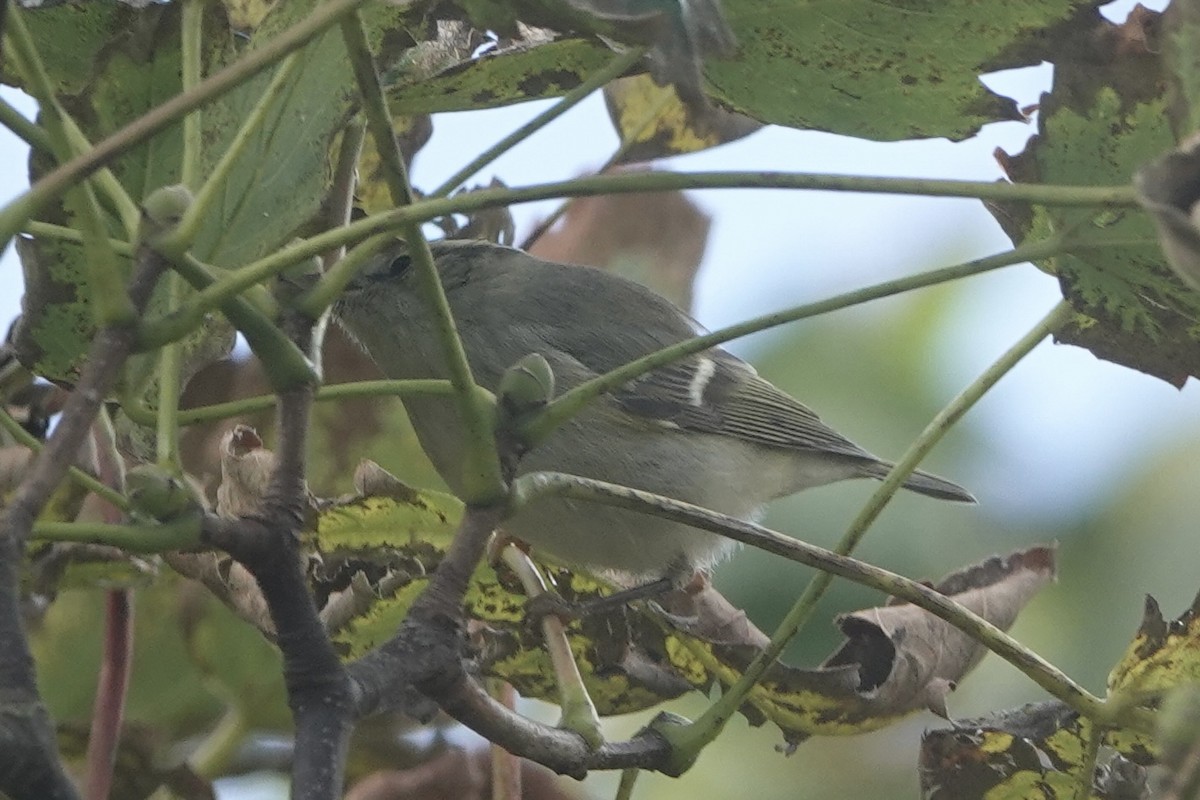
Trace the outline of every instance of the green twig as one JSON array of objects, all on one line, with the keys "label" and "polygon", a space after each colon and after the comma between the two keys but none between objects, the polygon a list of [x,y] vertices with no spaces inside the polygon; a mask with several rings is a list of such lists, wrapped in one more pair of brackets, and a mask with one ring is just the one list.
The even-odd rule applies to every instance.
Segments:
[{"label": "green twig", "polygon": [[198,234],[201,227],[210,214],[220,192],[224,189],[226,180],[265,121],[268,113],[278,101],[285,86],[294,76],[297,69],[303,62],[299,53],[292,53],[284,59],[254,106],[245,118],[236,134],[197,192],[182,219],[170,234],[157,244],[161,251],[174,257],[188,249]]},{"label": "green twig", "polygon": [[205,780],[212,781],[223,776],[236,756],[238,748],[252,732],[252,728],[246,715],[239,705],[243,700],[226,688],[224,693],[228,695],[226,712],[216,726],[200,743],[188,758],[188,765],[195,774]]},{"label": "green twig", "polygon": [[[595,170],[595,174],[604,174],[621,160],[629,151],[642,133],[655,123],[662,111],[676,95],[670,92],[664,92],[645,112],[642,118],[631,132],[622,131],[620,144],[599,169]],[[519,249],[529,250],[568,211],[575,198],[568,198],[562,202],[547,216],[538,222],[532,231],[527,234]]]},{"label": "green twig", "polygon": [[615,800],[632,800],[633,793],[640,770],[633,768],[622,770],[622,772]]},{"label": "green twig", "polygon": [[[159,353],[157,381],[156,457],[159,465],[177,475],[181,475],[183,471],[179,450],[179,432],[178,415],[180,395],[182,390],[183,346],[182,341],[174,341],[164,346]],[[178,308],[182,300],[183,282],[179,274],[164,275],[167,283],[167,307],[169,312]]]},{"label": "green twig", "polygon": [[[201,79],[202,66],[201,47],[203,32],[204,0],[184,0],[182,4],[181,27],[181,84],[184,93],[194,91]],[[184,117],[182,122],[183,142],[183,152],[181,168],[181,183],[192,190],[199,185],[201,160],[203,151],[202,128],[202,113],[199,108]]]},{"label": "green twig", "polygon": [[378,234],[358,244],[342,258],[335,262],[329,271],[307,292],[295,301],[294,307],[314,319],[318,318],[337,298],[363,265],[380,251],[396,241],[392,234]]},{"label": "green twig", "polygon": [[402,155],[396,142],[394,129],[361,18],[357,13],[342,20],[340,24],[343,39],[359,89],[367,122],[367,129],[375,143],[380,158],[383,175],[393,202],[397,206],[407,206],[412,204],[414,196],[407,177],[407,171]]},{"label": "green twig", "polygon": [[[36,221],[28,221],[22,228],[23,232],[27,233],[37,238],[48,238],[77,243],[83,243],[83,236],[80,231],[74,228]],[[134,246],[128,241],[109,238],[108,243],[109,247],[118,255],[132,257],[134,252]]]},{"label": "green twig", "polygon": [[584,383],[564,393],[549,404],[543,412],[526,425],[523,433],[528,442],[538,442],[600,395],[613,390],[654,369],[743,336],[787,323],[908,291],[962,278],[995,269],[1053,255],[1062,251],[1064,246],[1060,241],[1053,239],[1023,245],[1013,250],[953,266],[896,279],[791,309],[761,316],[663,349]]},{"label": "green twig", "polygon": [[[463,470],[464,500],[470,503],[483,503],[501,498],[504,494],[492,426],[494,418],[491,396],[476,385],[429,248],[417,220],[399,226],[418,276],[418,291],[433,313],[444,360],[447,366],[464,429],[466,450]],[[376,146],[393,202],[398,206],[411,206],[413,196],[405,165],[394,135],[389,113],[370,52],[360,18],[356,15],[342,22],[343,37],[358,82],[370,134]]]},{"label": "green twig", "polygon": [[1131,207],[1135,205],[1130,187],[1083,187],[955,181],[760,172],[708,172],[687,174],[653,172],[645,173],[621,173],[581,177],[572,180],[520,188],[488,188],[444,198],[431,198],[367,217],[339,229],[322,233],[248,266],[268,274],[329,249],[360,241],[376,233],[400,230],[407,226],[456,213],[465,213],[547,199],[687,189],[798,189],[961,197],[1042,204],[1105,207]]},{"label": "green twig", "polygon": [[[449,381],[430,379],[411,380],[385,380],[367,381],[321,386],[317,391],[315,399],[321,401],[363,397],[391,396],[400,397],[412,394],[432,394],[451,395],[454,390]],[[273,408],[277,399],[273,394],[248,398],[181,411],[179,417],[180,425],[190,425],[249,414]]]},{"label": "green twig", "polygon": [[7,243],[21,226],[66,191],[116,157],[143,142],[195,109],[229,91],[289,53],[302,47],[367,0],[328,0],[315,6],[313,11],[300,22],[203,81],[192,91],[175,96],[122,128],[83,154],[60,166],[34,184],[31,189],[0,210],[0,244]]},{"label": "green twig", "polygon": [[[584,683],[569,642],[563,620],[551,613],[541,617],[540,625],[544,644],[552,666],[552,675],[557,687],[561,718],[558,726],[579,733],[594,750],[605,742],[598,713]],[[548,593],[547,583],[541,573],[525,551],[510,543],[502,548],[500,556],[504,563],[518,578],[528,599],[532,600]]]},{"label": "green twig", "polygon": [[45,129],[28,119],[19,111],[5,100],[0,97],[0,123],[32,148],[50,154],[54,153],[50,138]]},{"label": "green twig", "polygon": [[109,545],[129,552],[149,554],[196,547],[202,545],[201,528],[201,519],[199,515],[164,523],[144,524],[113,524],[94,522],[35,522],[31,538],[43,541],[57,541]]},{"label": "green twig", "polygon": [[589,78],[532,119],[477,156],[459,170],[431,193],[430,197],[445,197],[461,184],[506,152],[571,109],[593,92],[620,76],[641,59],[646,51],[642,48],[634,48],[616,56],[603,68],[592,74]]},{"label": "green twig", "polygon": [[[222,312],[244,336],[261,363],[271,388],[278,392],[301,385],[310,385],[319,382],[312,363],[305,355],[274,323],[245,297],[233,296],[223,301],[220,306]],[[216,281],[214,268],[201,262],[189,253],[171,261],[176,271],[196,289],[203,290]],[[158,332],[151,328],[139,343],[143,347],[157,340]],[[161,322],[177,324],[177,318],[166,318]]]},{"label": "green twig", "polygon": [[158,412],[148,404],[144,398],[140,396],[129,386],[121,386],[118,390],[118,403],[123,414],[133,422],[143,427],[156,429],[158,422]]},{"label": "green twig", "polygon": [[[89,183],[105,197],[116,212],[126,236],[132,238],[136,236],[140,218],[140,209],[129,194],[108,168],[99,170],[89,178]],[[72,118],[63,114],[64,131],[71,146],[71,156],[77,156],[88,151],[91,147],[91,143]]]},{"label": "green twig", "polygon": [[[68,468],[68,476],[80,486],[102,498],[117,508],[127,511],[130,505],[126,497],[74,465]],[[26,430],[4,409],[0,407],[0,426],[20,444],[28,448],[35,453],[41,451],[42,443]]]},{"label": "green twig", "polygon": [[[519,189],[483,189],[450,197],[417,201],[412,205],[379,213],[290,245],[228,274],[229,285],[249,286],[304,260],[342,246],[358,243],[373,235],[397,230],[443,216],[560,197],[667,190],[675,188],[826,188],[819,186],[786,186],[790,183],[811,183],[815,176],[780,173],[697,173],[690,175],[667,173],[619,173]],[[1071,198],[1079,205],[1100,204],[1128,205],[1124,202],[1125,187],[1100,188],[1077,187],[1085,196],[1072,197],[1075,187],[956,182],[939,182],[955,184],[956,189],[974,185],[987,195],[1008,191],[1009,196],[997,198],[1015,201],[1048,202],[1056,198],[1064,204]],[[1071,243],[1073,247],[1111,247],[1156,243],[1153,238]],[[883,182],[874,188],[860,190],[886,192],[885,185],[893,186],[892,191],[903,193],[892,181],[908,179],[855,179],[870,182]],[[1046,194],[1037,190],[1052,187],[1059,192]],[[646,178],[653,178],[658,185],[645,185]],[[944,193],[953,196],[970,196],[966,194]],[[1031,197],[1023,197],[1027,188]],[[680,181],[690,185],[679,187]],[[588,181],[580,188],[579,181]]]},{"label": "green twig", "polygon": [[[639,512],[715,533],[868,587],[909,602],[946,621],[1010,663],[1049,693],[1086,717],[1107,719],[1111,714],[1104,701],[1090,693],[1067,675],[985,619],[926,585],[880,568],[751,523],[690,504],[622,486],[560,473],[537,472],[521,476],[514,482],[513,501],[515,511],[546,497],[559,497],[594,502]],[[687,753],[672,736],[676,752]],[[669,768],[667,774],[677,774]]]},{"label": "green twig", "polygon": [[[1046,338],[1068,320],[1073,312],[1069,304],[1064,301],[1059,304],[946,406],[926,427],[871,497],[844,534],[834,552],[844,556],[852,552],[866,531],[920,461],[956,422],[1005,375]],[[735,684],[726,692],[693,724],[680,733],[680,740],[695,754],[716,738],[766,671],[808,620],[833,579],[832,573],[822,571],[816,575],[777,628],[770,642],[742,673]]]}]

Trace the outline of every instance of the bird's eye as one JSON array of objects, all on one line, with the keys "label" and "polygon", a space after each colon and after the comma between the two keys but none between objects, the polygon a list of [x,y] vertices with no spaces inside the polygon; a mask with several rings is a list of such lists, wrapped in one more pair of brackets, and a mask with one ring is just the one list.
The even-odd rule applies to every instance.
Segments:
[{"label": "bird's eye", "polygon": [[411,264],[411,260],[409,254],[404,254],[398,256],[391,261],[390,266],[390,276],[397,277],[404,275],[408,270]]}]

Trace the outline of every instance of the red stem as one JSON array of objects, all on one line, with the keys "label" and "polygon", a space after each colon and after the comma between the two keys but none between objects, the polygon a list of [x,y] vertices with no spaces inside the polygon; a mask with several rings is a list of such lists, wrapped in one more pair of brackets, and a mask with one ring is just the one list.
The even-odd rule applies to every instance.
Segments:
[{"label": "red stem", "polygon": [[105,637],[86,758],[87,769],[85,797],[89,800],[107,800],[111,787],[129,681],[133,639],[133,614],[132,591],[128,589],[116,589],[106,592],[105,615]]}]

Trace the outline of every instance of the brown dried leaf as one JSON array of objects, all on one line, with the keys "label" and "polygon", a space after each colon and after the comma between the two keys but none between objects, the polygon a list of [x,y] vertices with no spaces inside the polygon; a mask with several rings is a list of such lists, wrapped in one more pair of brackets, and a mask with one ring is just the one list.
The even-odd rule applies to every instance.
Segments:
[{"label": "brown dried leaf", "polygon": [[647,286],[685,309],[691,306],[694,280],[705,252],[711,219],[681,192],[663,192],[580,198],[569,203],[561,226],[541,236],[530,249],[531,254],[547,260],[587,265],[609,270]]},{"label": "brown dried leaf", "polygon": [[264,447],[255,429],[245,425],[238,425],[223,437],[221,448],[221,466],[222,480],[217,492],[216,514],[224,517],[233,518],[250,515],[256,512],[266,494],[275,464],[275,455]]},{"label": "brown dried leaf", "polygon": [[[962,676],[978,663],[986,651],[983,646],[948,623],[913,605],[901,603],[842,615],[837,621],[849,640],[822,666],[829,667],[857,664],[861,673],[858,692],[871,698],[871,704],[884,713],[916,710],[924,706],[946,718],[944,699]],[[947,577],[934,588],[1003,629],[1010,627],[1025,604],[1055,575],[1053,549],[1040,547],[1002,558],[996,558]]]},{"label": "brown dried leaf", "polygon": [[[777,663],[767,673],[742,711],[756,725],[768,719],[779,726],[792,747],[811,735],[851,735],[881,728],[923,707],[945,714],[944,698],[958,680],[982,657],[983,648],[951,625],[912,605],[900,603],[844,615],[838,621],[849,640],[819,668],[806,671]],[[1038,547],[1004,557],[996,557],[948,576],[932,588],[958,601],[1003,629],[1010,625],[1023,605],[1054,576],[1053,548]],[[715,643],[703,648],[693,644],[682,659],[675,650],[671,660],[683,675],[705,673],[726,683],[736,680],[760,649]]]},{"label": "brown dried leaf", "polygon": [[661,604],[672,616],[672,622],[677,629],[710,642],[731,645],[746,645],[763,649],[769,642],[769,637],[751,622],[744,611],[735,607],[705,579],[702,588],[689,587],[685,590],[673,591],[664,597]]}]

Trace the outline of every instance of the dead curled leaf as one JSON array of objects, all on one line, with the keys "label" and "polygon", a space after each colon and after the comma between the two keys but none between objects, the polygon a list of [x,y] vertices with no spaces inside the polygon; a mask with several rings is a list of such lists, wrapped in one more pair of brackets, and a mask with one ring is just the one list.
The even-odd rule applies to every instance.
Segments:
[{"label": "dead curled leaf", "polygon": [[216,512],[222,517],[233,518],[249,515],[257,510],[266,493],[275,463],[274,454],[263,447],[262,441],[252,427],[239,425],[222,437],[220,457],[222,480],[217,492]]},{"label": "dead curled leaf", "polygon": [[[836,620],[849,640],[824,666],[858,663],[860,671],[859,693],[869,693],[881,708],[915,710],[923,705],[943,717],[948,717],[943,700],[959,679],[978,663],[986,651],[982,645],[945,621],[909,603],[900,603],[843,615]],[[1054,549],[1041,546],[1003,558],[996,557],[946,578],[934,588],[1003,629],[1010,627],[1020,611],[1038,590],[1055,577]]]},{"label": "dead curled leaf", "polygon": [[[925,707],[946,716],[944,697],[984,654],[984,648],[964,633],[926,611],[904,602],[842,615],[837,621],[848,640],[816,670],[802,670],[779,664],[770,669],[743,711],[754,722],[770,720],[780,726],[792,747],[811,735],[844,735],[877,729]],[[1054,549],[1044,545],[1001,557],[995,557],[949,575],[933,587],[999,627],[1007,629],[1027,602],[1055,576]],[[711,671],[725,682],[737,677],[757,652],[756,647],[712,645],[701,656]]]}]

